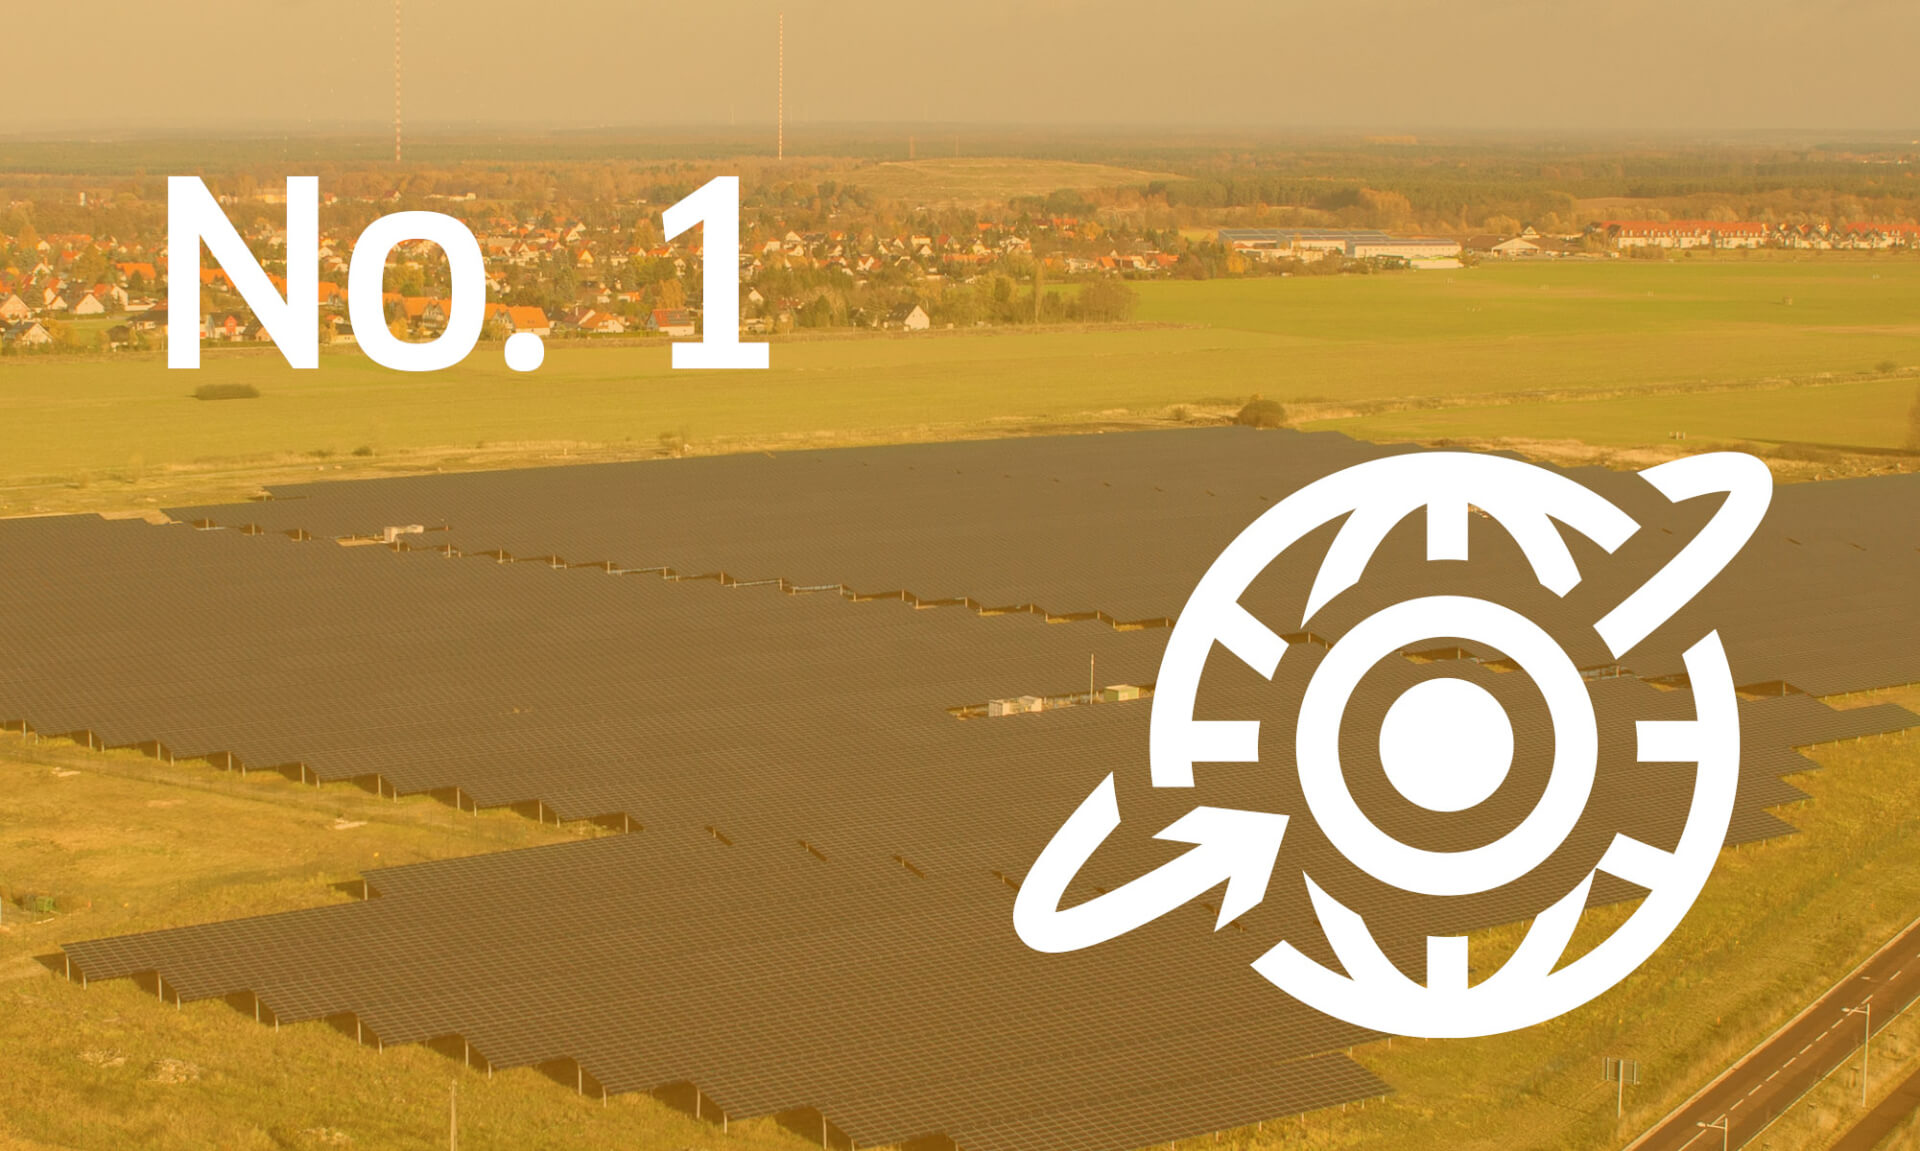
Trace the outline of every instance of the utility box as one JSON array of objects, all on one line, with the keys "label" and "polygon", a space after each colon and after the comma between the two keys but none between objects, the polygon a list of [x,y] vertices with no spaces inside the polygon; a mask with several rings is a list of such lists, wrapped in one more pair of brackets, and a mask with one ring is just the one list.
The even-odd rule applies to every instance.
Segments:
[{"label": "utility box", "polygon": [[1116,702],[1136,700],[1140,698],[1140,688],[1135,685],[1109,685],[1102,690],[1100,697],[1103,702]]}]

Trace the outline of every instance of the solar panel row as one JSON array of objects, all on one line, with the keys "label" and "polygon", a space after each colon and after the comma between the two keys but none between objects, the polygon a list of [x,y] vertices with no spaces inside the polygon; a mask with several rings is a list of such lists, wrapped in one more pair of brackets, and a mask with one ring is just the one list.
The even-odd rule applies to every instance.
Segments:
[{"label": "solar panel row", "polygon": [[[1118,622],[1170,622],[1213,557],[1253,518],[1294,489],[1335,469],[1397,451],[1332,434],[1223,428],[690,459],[288,486],[266,502],[178,509],[181,520],[310,532],[319,537],[376,536],[386,527],[418,524],[433,530],[403,540],[461,550],[760,580],[870,594],[908,593],[930,603],[965,599],[984,608],[1034,605],[1055,616],[1097,615]],[[1920,477],[1902,476],[1779,488],[1768,521],[1740,559],[1696,603],[1691,620],[1740,619],[1744,628],[1726,638],[1740,683],[1786,682],[1819,695],[1920,680],[1920,637],[1905,606],[1920,566]],[[1637,586],[1702,523],[1711,506],[1673,508],[1635,476],[1580,468],[1571,474],[1617,501],[1646,526],[1617,558],[1603,563],[1593,548],[1588,604]],[[1657,638],[1627,662],[1649,679],[1683,672],[1679,649]],[[1521,573],[1503,570],[1499,592],[1511,591]]]}]

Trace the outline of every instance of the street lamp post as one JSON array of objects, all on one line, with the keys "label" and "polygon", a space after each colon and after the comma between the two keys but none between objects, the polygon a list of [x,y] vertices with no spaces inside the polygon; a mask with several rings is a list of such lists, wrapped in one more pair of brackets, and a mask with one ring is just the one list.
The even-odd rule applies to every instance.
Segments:
[{"label": "street lamp post", "polygon": [[1730,1126],[1728,1116],[1723,1114],[1720,1118],[1711,1123],[1696,1122],[1696,1127],[1707,1130],[1717,1129],[1721,1131],[1723,1136],[1723,1151],[1729,1151],[1730,1143]]},{"label": "street lamp post", "polygon": [[1868,1088],[1867,1084],[1870,1062],[1871,1020],[1871,995],[1858,1006],[1844,1009],[1844,1015],[1862,1015],[1864,1023],[1862,1051],[1861,1088],[1861,1104],[1863,1108],[1868,1104]]}]

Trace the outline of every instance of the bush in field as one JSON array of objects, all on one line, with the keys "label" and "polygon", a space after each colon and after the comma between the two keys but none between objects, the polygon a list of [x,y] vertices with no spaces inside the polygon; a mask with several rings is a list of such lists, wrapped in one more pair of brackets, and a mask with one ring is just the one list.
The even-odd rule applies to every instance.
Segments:
[{"label": "bush in field", "polygon": [[1123,322],[1131,319],[1137,300],[1137,295],[1132,287],[1123,280],[1116,278],[1104,278],[1087,283],[1082,289],[1078,303],[1081,318],[1088,322]]},{"label": "bush in field", "polygon": [[204,401],[211,400],[250,399],[259,397],[261,393],[254,385],[246,383],[220,383],[200,385],[193,394],[193,398]]},{"label": "bush in field", "polygon": [[1238,412],[1234,422],[1239,425],[1257,428],[1278,428],[1286,426],[1287,419],[1284,407],[1276,401],[1266,399],[1256,393]]}]

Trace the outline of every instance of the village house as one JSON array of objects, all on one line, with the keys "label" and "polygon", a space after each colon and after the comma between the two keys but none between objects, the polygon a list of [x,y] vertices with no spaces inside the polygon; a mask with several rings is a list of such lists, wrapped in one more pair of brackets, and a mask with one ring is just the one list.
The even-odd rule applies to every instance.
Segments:
[{"label": "village house", "polygon": [[444,330],[452,310],[451,299],[428,297],[407,297],[392,293],[384,293],[383,300],[388,315],[401,321],[411,330],[434,336]]},{"label": "village house", "polygon": [[1846,225],[1838,231],[1837,246],[1854,249],[1881,250],[1897,247],[1920,247],[1920,225],[1855,221]]},{"label": "village house", "polygon": [[901,306],[890,311],[883,322],[884,328],[911,332],[926,331],[931,327],[930,317],[919,304]]},{"label": "village house", "polygon": [[696,325],[692,312],[685,308],[658,308],[651,311],[646,325],[647,330],[672,337],[681,338],[696,336]]},{"label": "village house", "polygon": [[553,334],[554,326],[543,310],[537,306],[525,305],[512,306],[495,302],[485,304],[484,323],[491,324],[497,321],[510,333],[528,332],[544,338]]},{"label": "village house", "polygon": [[28,321],[8,326],[0,335],[0,343],[13,347],[31,348],[51,346],[54,342],[52,335],[45,327],[36,321]]},{"label": "village house", "polygon": [[201,338],[224,342],[236,342],[241,339],[246,326],[240,318],[232,313],[221,316],[210,315],[202,319],[200,330]]},{"label": "village house", "polygon": [[75,316],[93,316],[105,314],[108,310],[105,304],[89,290],[67,298],[65,305],[62,309]]},{"label": "village house", "polygon": [[592,334],[623,334],[627,329],[624,320],[617,315],[590,308],[580,308],[568,316],[568,325],[582,332]]},{"label": "village house", "polygon": [[552,334],[552,324],[542,309],[536,306],[511,306],[506,309],[507,322],[514,332],[527,332],[544,337]]}]

